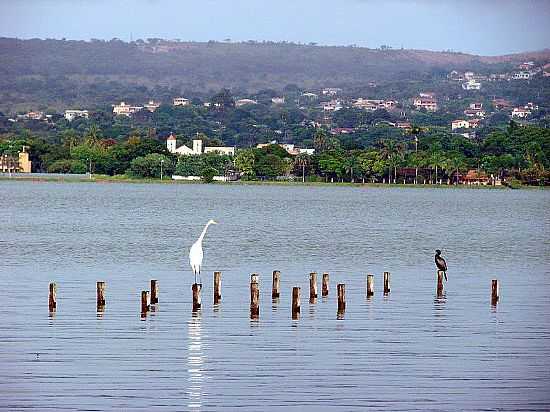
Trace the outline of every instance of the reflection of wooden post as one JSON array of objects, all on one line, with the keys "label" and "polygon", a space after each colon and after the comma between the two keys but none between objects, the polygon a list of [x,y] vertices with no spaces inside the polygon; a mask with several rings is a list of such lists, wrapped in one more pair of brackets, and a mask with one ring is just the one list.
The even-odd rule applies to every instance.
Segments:
[{"label": "reflection of wooden post", "polygon": [[300,310],[300,287],[293,287],[292,294],[292,319],[297,319],[299,318]]},{"label": "reflection of wooden post", "polygon": [[57,308],[56,301],[56,283],[53,283],[53,282],[49,284],[49,311],[52,312],[56,311],[56,306]]},{"label": "reflection of wooden post", "polygon": [[97,296],[97,307],[98,311],[102,311],[103,310],[106,303],[105,296],[105,289],[106,287],[105,282],[101,281],[96,282]]},{"label": "reflection of wooden post", "polygon": [[368,275],[367,276],[366,295],[368,297],[373,296],[374,294],[374,275],[370,274]]},{"label": "reflection of wooden post", "polygon": [[322,296],[328,296],[329,292],[329,274],[327,273],[323,273],[322,280]]},{"label": "reflection of wooden post", "polygon": [[345,289],[345,284],[338,284],[337,286],[338,306],[338,312],[340,312],[340,313],[345,311],[346,302]]},{"label": "reflection of wooden post", "polygon": [[318,295],[317,282],[317,273],[315,272],[311,272],[310,275],[310,303],[314,303]]},{"label": "reflection of wooden post", "polygon": [[384,272],[383,276],[384,284],[384,295],[387,295],[390,291],[390,272]]},{"label": "reflection of wooden post", "polygon": [[253,320],[259,317],[259,286],[258,282],[259,278],[258,274],[251,274],[250,293],[250,315]]},{"label": "reflection of wooden post", "polygon": [[141,312],[142,314],[146,314],[149,311],[150,307],[148,302],[149,298],[149,292],[147,291],[142,291],[141,294]]},{"label": "reflection of wooden post", "polygon": [[272,298],[279,298],[280,296],[280,271],[276,270],[273,273],[272,293]]},{"label": "reflection of wooden post", "polygon": [[438,271],[437,274],[437,296],[442,296],[444,291],[443,282],[444,272],[442,271]]},{"label": "reflection of wooden post", "polygon": [[200,309],[201,307],[201,294],[202,284],[193,283],[192,288],[192,292],[193,298],[192,311],[194,312]]},{"label": "reflection of wooden post", "polygon": [[213,295],[214,304],[219,304],[219,303],[221,299],[221,277],[222,273],[220,271],[216,271],[215,273],[214,271],[214,297]]},{"label": "reflection of wooden post", "polygon": [[498,303],[499,299],[499,283],[497,279],[493,279],[492,282],[492,288],[491,301],[492,305],[496,305]]},{"label": "reflection of wooden post", "polygon": [[151,280],[150,283],[151,294],[150,295],[150,304],[158,304],[159,301],[158,298],[159,291],[158,286],[158,281],[156,280]]}]

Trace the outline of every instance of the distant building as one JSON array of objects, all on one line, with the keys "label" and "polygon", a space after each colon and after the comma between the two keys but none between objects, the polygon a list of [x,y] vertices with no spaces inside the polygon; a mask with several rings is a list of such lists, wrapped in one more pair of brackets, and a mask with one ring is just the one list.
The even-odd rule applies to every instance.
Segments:
[{"label": "distant building", "polygon": [[155,100],[151,100],[143,107],[146,109],[150,112],[153,112],[160,107],[160,103],[153,101]]},{"label": "distant building", "polygon": [[315,149],[301,148],[296,147],[294,144],[279,144],[275,141],[271,141],[270,143],[257,144],[256,148],[260,149],[271,145],[277,145],[284,149],[288,153],[292,155],[305,154],[312,155],[315,151]]},{"label": "distant building", "polygon": [[528,117],[531,113],[532,112],[528,109],[520,107],[517,107],[512,110],[511,115],[512,118],[523,118],[521,119]]},{"label": "distant building", "polygon": [[325,111],[337,111],[342,109],[343,107],[342,103],[338,100],[330,100],[332,101],[322,103],[321,106],[321,108]]},{"label": "distant building", "polygon": [[413,104],[415,108],[419,109],[423,108],[427,110],[427,111],[434,112],[438,110],[437,100],[436,100],[432,97],[422,97],[422,96],[418,98],[415,98]]},{"label": "distant building", "polygon": [[213,153],[224,154],[233,156],[235,153],[235,147],[205,147],[203,152],[203,143],[201,139],[195,139],[192,141],[193,145],[192,149],[184,145],[177,147],[177,138],[171,133],[167,140],[167,148],[169,152],[174,154],[181,155],[198,155],[204,153]]},{"label": "distant building", "polygon": [[470,80],[469,80],[465,83],[462,84],[462,88],[465,90],[480,90],[481,88],[481,83],[476,80],[472,79]]},{"label": "distant building", "polygon": [[40,111],[30,111],[26,113],[21,115],[17,115],[17,119],[20,120],[45,120],[46,118],[44,112]]},{"label": "distant building", "polygon": [[481,109],[466,109],[464,112],[464,114],[468,117],[485,117],[485,111]]},{"label": "distant building", "polygon": [[368,111],[374,111],[378,109],[392,109],[398,102],[394,100],[388,100],[368,99],[358,98],[353,104],[353,106],[359,108],[364,109]]},{"label": "distant building", "polygon": [[113,105],[113,112],[116,116],[121,115],[128,116],[128,117],[137,112],[143,109],[143,107],[141,106],[133,106],[129,105],[124,102],[121,102],[121,103],[117,105]]},{"label": "distant building", "polygon": [[314,93],[308,92],[306,92],[302,94],[302,97],[312,100],[316,100],[318,97],[318,95]]},{"label": "distant building", "polygon": [[469,108],[473,110],[481,110],[483,107],[483,103],[479,102],[473,102],[475,103],[470,103]]},{"label": "distant building", "polygon": [[31,173],[32,163],[29,159],[29,154],[27,151],[27,147],[23,145],[22,151],[18,153],[18,157],[11,156],[6,154],[0,156],[0,172],[7,173]]},{"label": "distant building", "polygon": [[396,125],[397,128],[402,129],[411,129],[412,127],[411,123],[409,122],[397,122]]},{"label": "distant building", "polygon": [[477,128],[479,125],[481,121],[481,119],[471,119],[470,121],[469,119],[469,124],[470,128]]},{"label": "distant building", "polygon": [[237,107],[241,107],[247,105],[256,105],[257,103],[257,101],[256,100],[248,99],[240,99],[235,101],[235,106]]},{"label": "distant building", "polygon": [[334,135],[349,134],[354,133],[356,129],[352,128],[334,128],[329,132]]},{"label": "distant building", "polygon": [[498,99],[494,99],[492,102],[493,106],[498,110],[511,108],[512,107],[512,103],[509,100],[500,98]]},{"label": "distant building", "polygon": [[182,97],[178,97],[173,99],[173,106],[186,106],[190,105],[190,100],[187,99]]},{"label": "distant building", "polygon": [[342,89],[340,88],[325,88],[322,90],[322,94],[326,96],[335,96],[342,92]]},{"label": "distant building", "polygon": [[461,129],[466,129],[470,128],[470,123],[466,120],[459,119],[457,120],[452,121],[451,126],[452,126],[452,130]]},{"label": "distant building", "polygon": [[521,71],[514,73],[512,77],[513,80],[529,80],[531,77],[531,73],[527,71]]},{"label": "distant building", "polygon": [[80,117],[88,119],[89,118],[89,114],[88,110],[65,110],[64,116],[66,120],[71,121],[75,119]]},{"label": "distant building", "polygon": [[284,104],[285,102],[285,98],[284,96],[282,97],[273,97],[271,100],[273,104]]}]

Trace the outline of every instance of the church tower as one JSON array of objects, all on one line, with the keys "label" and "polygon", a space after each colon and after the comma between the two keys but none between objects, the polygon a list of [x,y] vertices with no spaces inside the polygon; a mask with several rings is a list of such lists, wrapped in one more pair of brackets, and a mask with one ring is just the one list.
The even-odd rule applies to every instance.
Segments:
[{"label": "church tower", "polygon": [[167,140],[167,148],[170,153],[174,153],[176,152],[177,140],[173,133],[171,133]]}]

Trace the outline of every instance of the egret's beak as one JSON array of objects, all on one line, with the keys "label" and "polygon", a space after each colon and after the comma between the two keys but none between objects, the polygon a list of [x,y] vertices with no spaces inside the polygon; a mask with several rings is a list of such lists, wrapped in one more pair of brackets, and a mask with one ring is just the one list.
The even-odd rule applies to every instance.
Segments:
[{"label": "egret's beak", "polygon": [[212,220],[212,224],[218,224],[216,221]]}]

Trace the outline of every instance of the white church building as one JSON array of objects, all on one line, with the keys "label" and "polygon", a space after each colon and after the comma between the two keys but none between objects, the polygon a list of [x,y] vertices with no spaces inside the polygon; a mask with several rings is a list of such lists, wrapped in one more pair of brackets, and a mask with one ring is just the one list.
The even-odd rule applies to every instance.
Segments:
[{"label": "white church building", "polygon": [[200,139],[194,139],[192,149],[184,145],[177,147],[177,140],[174,134],[170,134],[170,135],[167,139],[167,148],[170,153],[181,155],[196,155],[204,153],[216,152],[219,154],[231,155],[232,157],[235,153],[235,147],[219,147],[215,146],[211,147],[204,147],[203,151],[202,140]]}]

